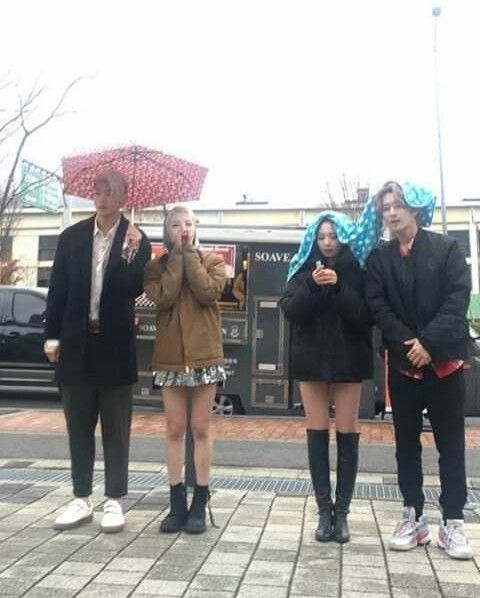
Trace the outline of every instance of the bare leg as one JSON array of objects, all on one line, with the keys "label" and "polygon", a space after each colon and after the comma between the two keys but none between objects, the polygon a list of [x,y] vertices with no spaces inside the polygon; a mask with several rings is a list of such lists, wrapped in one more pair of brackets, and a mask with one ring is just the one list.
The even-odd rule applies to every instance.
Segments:
[{"label": "bare leg", "polygon": [[192,432],[194,440],[194,460],[197,480],[197,484],[203,486],[207,486],[209,481],[210,471],[213,449],[213,441],[210,428],[211,415],[216,391],[216,384],[209,384],[193,388],[192,412],[191,421]]},{"label": "bare leg", "polygon": [[306,422],[306,428],[314,430],[329,430],[329,387],[326,382],[312,381],[299,382],[300,391],[305,412]]},{"label": "bare leg", "polygon": [[184,459],[184,438],[186,427],[186,411],[187,389],[183,387],[163,387],[162,394],[165,409],[166,421],[166,459],[170,485],[174,486],[182,481],[182,474]]},{"label": "bare leg", "polygon": [[358,416],[361,392],[362,387],[361,383],[338,383],[332,385],[333,394],[335,405],[335,414],[336,428],[337,432],[346,433],[353,433],[357,432]]}]

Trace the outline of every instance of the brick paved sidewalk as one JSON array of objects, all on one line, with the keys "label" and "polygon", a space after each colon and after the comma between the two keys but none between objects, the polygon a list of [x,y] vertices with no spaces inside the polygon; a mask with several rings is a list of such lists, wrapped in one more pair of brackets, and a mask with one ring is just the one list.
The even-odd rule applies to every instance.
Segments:
[{"label": "brick paved sidewalk", "polygon": [[[230,440],[246,440],[292,442],[305,442],[305,426],[303,418],[279,417],[275,418],[242,416],[232,417],[213,417],[213,432],[215,438]],[[64,418],[61,410],[22,410],[17,412],[0,415],[0,432],[37,433],[66,433]],[[132,434],[136,436],[153,437],[158,436],[163,437],[165,432],[165,421],[163,413],[154,411],[146,412],[134,412],[132,427]],[[393,427],[391,422],[377,420],[370,422],[360,422],[362,444],[393,444]],[[466,448],[480,448],[480,426],[467,426],[466,433]],[[434,447],[432,433],[424,433],[421,438],[425,447]]]},{"label": "brick paved sidewalk", "polygon": [[[213,494],[212,505],[218,529],[210,526],[206,534],[197,537],[180,534],[171,536],[158,534],[158,526],[166,507],[167,498],[166,489],[140,490],[132,491],[123,503],[128,512],[126,529],[120,534],[103,535],[99,529],[100,513],[96,513],[95,521],[70,532],[55,532],[52,523],[59,510],[70,498],[70,487],[62,484],[32,484],[5,482],[0,484],[0,593],[2,597],[26,596],[30,598],[104,597],[119,598],[130,596],[182,596],[186,598],[302,598],[316,596],[348,598],[433,598],[451,596],[480,597],[480,558],[466,562],[449,560],[436,546],[416,549],[407,553],[393,553],[385,550],[385,544],[398,515],[401,503],[393,501],[353,500],[350,518],[353,540],[344,546],[333,543],[321,544],[314,541],[313,533],[316,523],[316,509],[312,498],[287,496],[270,493],[218,490]],[[465,524],[476,555],[480,555],[480,525]],[[428,504],[427,515],[435,535],[438,512]],[[97,488],[93,498],[100,511],[103,489]],[[237,470],[229,468],[230,475],[237,475]]]}]

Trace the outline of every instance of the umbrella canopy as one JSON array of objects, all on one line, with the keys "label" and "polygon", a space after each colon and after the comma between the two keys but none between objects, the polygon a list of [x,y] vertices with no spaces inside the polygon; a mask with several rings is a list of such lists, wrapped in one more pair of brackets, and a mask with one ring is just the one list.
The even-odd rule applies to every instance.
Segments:
[{"label": "umbrella canopy", "polygon": [[171,155],[137,145],[62,158],[64,193],[92,199],[93,183],[97,174],[106,170],[113,169],[125,176],[129,183],[127,207],[138,209],[172,203],[190,201],[199,199],[207,169]]}]

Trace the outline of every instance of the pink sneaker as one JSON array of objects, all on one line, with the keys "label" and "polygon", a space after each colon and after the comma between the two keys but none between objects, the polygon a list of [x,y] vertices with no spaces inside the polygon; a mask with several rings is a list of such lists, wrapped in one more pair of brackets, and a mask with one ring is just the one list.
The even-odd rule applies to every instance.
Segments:
[{"label": "pink sneaker", "polygon": [[441,520],[439,528],[438,540],[437,544],[441,549],[445,550],[446,554],[452,558],[456,559],[467,560],[472,559],[473,555],[472,549],[465,535],[463,525],[464,521],[459,519],[446,519],[446,525],[443,524],[443,520]]},{"label": "pink sneaker", "polygon": [[398,551],[406,551],[414,548],[418,546],[423,546],[430,543],[431,538],[427,523],[423,515],[416,522],[415,517],[415,509],[412,507],[404,507],[402,513],[402,519],[397,525],[388,543],[388,549]]}]

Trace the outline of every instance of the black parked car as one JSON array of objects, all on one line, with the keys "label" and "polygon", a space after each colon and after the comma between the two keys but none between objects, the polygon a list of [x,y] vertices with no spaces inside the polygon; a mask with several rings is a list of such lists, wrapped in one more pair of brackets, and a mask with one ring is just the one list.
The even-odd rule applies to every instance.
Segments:
[{"label": "black parked car", "polygon": [[47,290],[39,288],[26,288],[10,286],[0,286],[0,391],[19,392],[51,393],[58,394],[58,389],[54,380],[54,368],[47,360],[43,352],[44,330]]},{"label": "black parked car", "polygon": [[[42,288],[28,288],[0,285],[0,393],[27,393],[59,395],[59,391],[54,378],[54,366],[48,362],[43,352],[45,314],[48,289]],[[219,415],[233,415],[236,411],[231,401],[225,395],[218,393],[213,411]],[[151,405],[152,401],[136,395],[133,401],[140,405]],[[151,356],[146,356],[147,361]]]}]

